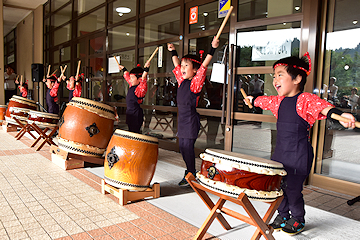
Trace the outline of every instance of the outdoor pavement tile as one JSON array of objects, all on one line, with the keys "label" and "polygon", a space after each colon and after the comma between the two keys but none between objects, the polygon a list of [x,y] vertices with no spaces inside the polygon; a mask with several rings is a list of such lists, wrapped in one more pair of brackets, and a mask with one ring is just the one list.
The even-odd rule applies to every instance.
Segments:
[{"label": "outdoor pavement tile", "polygon": [[8,233],[8,234],[11,240],[12,239],[21,239],[29,237],[29,235],[24,231],[16,231],[18,232],[14,232]]},{"label": "outdoor pavement tile", "polygon": [[105,236],[100,236],[93,238],[96,240],[113,240],[113,238],[112,237],[108,235],[103,235]]},{"label": "outdoor pavement tile", "polygon": [[89,240],[93,238],[88,234],[89,233],[84,232],[82,233],[75,234],[71,236],[73,239],[74,240]]},{"label": "outdoor pavement tile", "polygon": [[113,223],[111,221],[107,220],[103,220],[101,221],[97,221],[94,223],[100,227],[100,228],[107,227],[113,225]]},{"label": "outdoor pavement tile", "polygon": [[122,229],[124,230],[129,228],[133,228],[134,226],[135,225],[130,222],[122,222],[124,223],[120,223],[116,225],[118,226]]},{"label": "outdoor pavement tile", "polygon": [[179,240],[186,239],[192,236],[190,236],[190,235],[182,231],[176,231],[178,232],[171,233],[172,237],[174,237],[174,238]]},{"label": "outdoor pavement tile", "polygon": [[52,240],[52,238],[47,234],[43,234],[41,235],[36,236],[32,237],[31,236],[31,240]]},{"label": "outdoor pavement tile", "polygon": [[87,232],[93,237],[101,236],[106,234],[106,232],[104,230],[100,229],[94,229],[96,230],[91,230]]},{"label": "outdoor pavement tile", "polygon": [[121,231],[121,229],[116,225],[110,225],[112,226],[103,227],[102,229],[108,233],[111,233]]},{"label": "outdoor pavement tile", "polygon": [[117,239],[121,239],[126,238],[131,236],[124,231],[121,230],[117,232],[112,232],[111,235],[113,238],[117,240]]},{"label": "outdoor pavement tile", "polygon": [[99,227],[95,224],[94,223],[90,223],[90,224],[83,225],[81,226],[85,231],[89,231],[98,229]]},{"label": "outdoor pavement tile", "polygon": [[130,228],[124,229],[125,232],[132,236],[138,235],[144,233],[144,231],[137,227],[132,227],[134,228]]}]

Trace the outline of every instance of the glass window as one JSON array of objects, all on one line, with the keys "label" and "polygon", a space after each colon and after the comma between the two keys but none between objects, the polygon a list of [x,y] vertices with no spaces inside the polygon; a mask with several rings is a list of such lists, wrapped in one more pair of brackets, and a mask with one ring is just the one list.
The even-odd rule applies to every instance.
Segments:
[{"label": "glass window", "polygon": [[[329,19],[327,26],[325,58],[323,79],[324,85],[324,92],[323,97],[340,109],[345,112],[351,113],[359,122],[360,118],[360,103],[359,98],[360,80],[358,76],[360,76],[360,39],[353,36],[359,36],[360,32],[360,27],[357,22],[359,15],[358,10],[353,7],[358,1],[353,0],[335,0],[335,5],[334,12],[327,14],[334,17]],[[327,176],[352,182],[360,183],[359,173],[358,175],[359,162],[358,158],[359,148],[356,143],[360,140],[359,129],[346,129],[339,124],[327,120],[325,128],[324,145],[321,165],[317,165],[316,172],[321,174]]]},{"label": "glass window", "polygon": [[104,2],[106,1],[104,0],[77,0],[77,7],[78,13],[79,15],[92,9],[97,6],[98,6]]},{"label": "glass window", "polygon": [[51,11],[53,12],[55,11],[66,3],[70,2],[68,1],[70,0],[52,0],[51,3]]},{"label": "glass window", "polygon": [[104,63],[104,59],[102,58],[94,57],[96,58],[90,58],[89,61],[90,68],[89,73],[92,78],[102,78],[103,76],[104,69],[103,67]]},{"label": "glass window", "polygon": [[50,30],[50,26],[51,28],[50,23],[50,18],[48,18],[44,20],[44,33],[48,33]]},{"label": "glass window", "polygon": [[103,7],[98,10],[93,12],[86,16],[79,19],[78,22],[78,36],[82,36],[94,31],[105,27],[105,7]]},{"label": "glass window", "polygon": [[60,57],[59,54],[59,50],[55,51],[54,50],[53,57],[53,62],[54,64],[58,64],[59,62]]},{"label": "glass window", "polygon": [[109,30],[109,45],[111,50],[112,50],[133,46],[135,46],[136,32],[136,21],[128,23],[117,27],[115,27]]},{"label": "glass window", "polygon": [[[140,19],[140,42],[143,43],[151,42],[165,39],[174,37],[179,35],[180,25],[180,6],[172,9]],[[171,18],[168,17],[171,16]]]},{"label": "glass window", "polygon": [[67,47],[60,49],[61,57],[61,62],[68,61],[71,59],[71,49],[70,47]]},{"label": "glass window", "polygon": [[267,18],[272,17],[288,15],[296,13],[302,13],[302,0],[292,0],[288,1],[278,0],[239,0],[238,11],[238,21],[241,21],[253,19]]},{"label": "glass window", "polygon": [[9,52],[9,53],[14,52],[15,48],[15,41],[10,41],[8,47],[9,45],[9,50],[8,48]]},{"label": "glass window", "polygon": [[70,4],[64,8],[53,14],[51,18],[52,18],[52,24],[55,28],[71,20],[72,14],[72,5]]},{"label": "glass window", "polygon": [[11,31],[6,37],[6,41],[9,42],[15,38],[15,30]]},{"label": "glass window", "polygon": [[121,0],[118,0],[113,2],[109,3],[109,24],[111,24],[119,22],[135,16],[136,16],[136,0],[129,0],[125,1]]},{"label": "glass window", "polygon": [[83,58],[85,57],[87,53],[86,48],[87,45],[85,41],[83,41],[77,44],[77,58]]},{"label": "glass window", "polygon": [[49,1],[45,3],[44,6],[44,14],[45,16],[49,14],[50,12],[50,2]]},{"label": "glass window", "polygon": [[265,26],[248,29],[243,29],[237,32],[237,47],[238,57],[236,61],[237,67],[269,66],[271,66],[277,60],[281,58],[293,55],[294,56],[299,56],[300,40],[300,32],[301,34],[300,22],[295,22],[291,23],[287,23],[275,25]]},{"label": "glass window", "polygon": [[90,39],[89,46],[89,54],[95,54],[102,53],[105,49],[105,37],[103,36],[99,36],[101,37],[95,37],[97,38]]},{"label": "glass window", "polygon": [[156,0],[158,1],[150,0],[140,0],[140,12],[142,13],[150,11],[160,7],[165,6],[172,3],[179,1],[177,0]]},{"label": "glass window", "polygon": [[[189,25],[189,32],[192,33],[206,30],[217,29],[219,28],[223,20],[223,18],[218,18],[218,1],[202,5],[198,7],[198,22],[194,24]],[[228,20],[226,27],[230,24]]]},{"label": "glass window", "polygon": [[100,101],[101,103],[104,99],[104,97],[102,93],[102,81],[91,81],[90,83],[91,99],[95,101]]},{"label": "glass window", "polygon": [[71,38],[71,26],[72,25],[68,24],[54,31],[54,44],[55,46],[62,43],[69,41]]}]

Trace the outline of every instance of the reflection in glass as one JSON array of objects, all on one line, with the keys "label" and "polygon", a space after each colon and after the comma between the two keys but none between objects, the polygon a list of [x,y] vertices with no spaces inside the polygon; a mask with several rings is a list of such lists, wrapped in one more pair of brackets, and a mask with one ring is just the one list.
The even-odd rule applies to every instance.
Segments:
[{"label": "reflection in glass", "polygon": [[105,49],[104,50],[105,44],[105,37],[103,36],[101,36],[96,38],[90,39],[89,46],[89,54],[95,54],[102,53]]},{"label": "reflection in glass", "polygon": [[91,99],[95,101],[100,101],[101,103],[104,99],[104,97],[102,93],[102,81],[92,81],[90,82],[91,94]]},{"label": "reflection in glass", "polygon": [[136,28],[136,23],[135,21],[133,22],[127,23],[117,27],[115,27],[109,30],[109,45],[111,50],[119,49],[132,46],[135,46]]},{"label": "reflection in glass", "polygon": [[151,42],[165,39],[175,37],[179,35],[180,27],[180,6],[172,9],[140,19],[140,42],[143,43]]},{"label": "reflection in glass", "polygon": [[202,149],[211,148],[220,149],[224,149],[224,139],[225,125],[221,124],[221,117],[217,117],[211,116],[200,115],[200,130],[198,136],[198,137],[195,143],[195,147]]},{"label": "reflection in glass", "polygon": [[[197,23],[191,24],[189,26],[189,33],[192,33],[206,30],[217,29],[219,28],[223,20],[223,18],[218,18],[218,1],[198,6],[198,19]],[[226,25],[227,27],[229,24],[229,20]]]},{"label": "reflection in glass", "polygon": [[77,10],[79,15],[94,8],[94,7],[98,6],[104,2],[106,0],[77,0]]},{"label": "reflection in glass", "polygon": [[79,19],[78,22],[78,36],[82,36],[94,31],[105,27],[105,7],[95,11],[86,16]]},{"label": "reflection in glass", "polygon": [[103,65],[104,59],[102,58],[96,57],[98,58],[90,58],[89,61],[89,68],[90,66],[89,73],[90,77],[94,78],[102,78],[103,76],[103,70],[104,72]]},{"label": "reflection in glass", "polygon": [[142,13],[150,11],[160,7],[179,1],[177,0],[155,0],[157,1],[151,0],[140,0],[140,12]]},{"label": "reflection in glass", "polygon": [[[359,77],[360,73],[360,42],[359,38],[353,37],[360,35],[360,29],[359,25],[353,23],[354,19],[358,19],[358,11],[352,7],[355,1],[351,0],[339,1],[335,0],[334,19],[329,20],[327,28],[329,32],[326,35],[326,47],[323,80],[323,98],[327,100],[343,111],[351,113],[359,122],[360,116],[358,89],[360,89],[360,81]],[[360,169],[359,152],[358,142],[360,141],[359,129],[345,129],[339,124],[327,120],[325,125],[321,125],[325,128],[323,152],[321,164],[317,165],[316,172],[326,176],[356,183],[360,183],[359,173]]]},{"label": "reflection in glass", "polygon": [[[136,16],[136,0],[129,0],[125,1],[121,0],[119,0],[109,3],[109,15],[108,20],[109,18],[109,24],[113,24],[118,22],[123,21],[129,18]],[[130,9],[130,12],[128,13],[123,13],[120,11],[119,13],[116,9],[120,7],[125,7]]]},{"label": "reflection in glass", "polygon": [[70,24],[68,24],[54,31],[54,45],[56,45],[69,41],[71,36],[71,28]]},{"label": "reflection in glass", "polygon": [[288,23],[285,25],[275,25],[260,27],[253,29],[243,29],[237,33],[237,66],[240,67],[267,66],[271,66],[276,61],[282,58],[290,56],[299,56],[300,36],[301,31],[299,22],[294,23]]},{"label": "reflection in glass", "polygon": [[64,61],[69,61],[71,57],[71,54],[70,47],[66,47],[64,48],[63,48],[59,51],[61,51],[61,59],[62,63]]},{"label": "reflection in glass", "polygon": [[55,51],[54,50],[53,57],[53,63],[59,63],[59,58],[60,60],[59,56],[60,58],[59,54],[59,50]]},{"label": "reflection in glass", "polygon": [[72,14],[72,5],[70,4],[64,8],[60,10],[54,14],[52,16],[52,26],[56,28],[57,27],[71,20]]},{"label": "reflection in glass", "polygon": [[253,19],[267,18],[272,17],[288,15],[296,13],[302,13],[302,0],[289,0],[291,1],[274,0],[268,1],[270,0],[240,0],[238,7],[238,21],[243,21]]},{"label": "reflection in glass", "polygon": [[57,0],[55,1],[51,1],[51,11],[53,12],[59,8],[64,5],[64,4],[69,2],[69,0]]}]

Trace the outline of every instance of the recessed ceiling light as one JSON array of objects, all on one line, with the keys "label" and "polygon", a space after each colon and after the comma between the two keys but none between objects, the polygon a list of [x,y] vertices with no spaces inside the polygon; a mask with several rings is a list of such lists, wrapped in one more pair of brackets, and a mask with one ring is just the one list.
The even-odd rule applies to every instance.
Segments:
[{"label": "recessed ceiling light", "polygon": [[208,12],[204,12],[203,15],[205,17],[209,16],[208,15]]},{"label": "recessed ceiling light", "polygon": [[353,23],[355,25],[359,22],[356,20],[354,20]]},{"label": "recessed ceiling light", "polygon": [[300,10],[300,7],[299,6],[295,6],[295,10],[298,11]]},{"label": "recessed ceiling light", "polygon": [[119,13],[130,13],[131,11],[131,9],[127,7],[120,7],[116,8],[116,11]]},{"label": "recessed ceiling light", "polygon": [[127,31],[126,36],[129,36],[131,34],[128,32]]},{"label": "recessed ceiling light", "polygon": [[284,22],[283,25],[286,25],[288,23]]}]

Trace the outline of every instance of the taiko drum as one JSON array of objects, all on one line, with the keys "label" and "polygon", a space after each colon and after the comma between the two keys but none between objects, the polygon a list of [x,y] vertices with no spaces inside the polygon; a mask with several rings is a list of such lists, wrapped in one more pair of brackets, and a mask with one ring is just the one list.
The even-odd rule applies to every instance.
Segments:
[{"label": "taiko drum", "polygon": [[282,177],[287,174],[282,164],[271,160],[261,158],[243,154],[214,149],[206,149],[204,153],[200,154],[200,158],[202,159],[201,171],[197,173],[197,180],[206,187],[215,191],[231,196],[236,197],[243,192],[251,199],[267,202],[273,201],[280,196],[282,196],[281,183]]},{"label": "taiko drum", "polygon": [[5,119],[5,117],[7,106],[7,105],[0,105],[0,126]]},{"label": "taiko drum", "polygon": [[28,114],[28,118],[27,122],[30,124],[35,123],[38,127],[43,128],[50,127],[48,128],[54,127],[58,124],[59,118],[60,117],[56,114],[42,112],[30,110]]},{"label": "taiko drum", "polygon": [[109,143],[105,156],[104,168],[105,182],[115,187],[120,188],[137,191],[143,191],[149,188],[149,186],[154,174],[158,158],[158,139],[153,137],[130,132],[121,130],[116,130],[113,135]]},{"label": "taiko drum", "polygon": [[114,109],[112,106],[87,99],[78,97],[74,97],[68,104],[59,122],[58,147],[66,151],[86,156],[101,157],[103,154],[113,133],[115,114]]},{"label": "taiko drum", "polygon": [[37,108],[36,102],[32,100],[22,97],[14,95],[9,100],[9,101],[6,112],[5,118],[6,122],[17,124],[12,118],[11,120],[11,115],[10,115],[13,109],[13,107],[29,109],[30,110],[36,110]]}]

